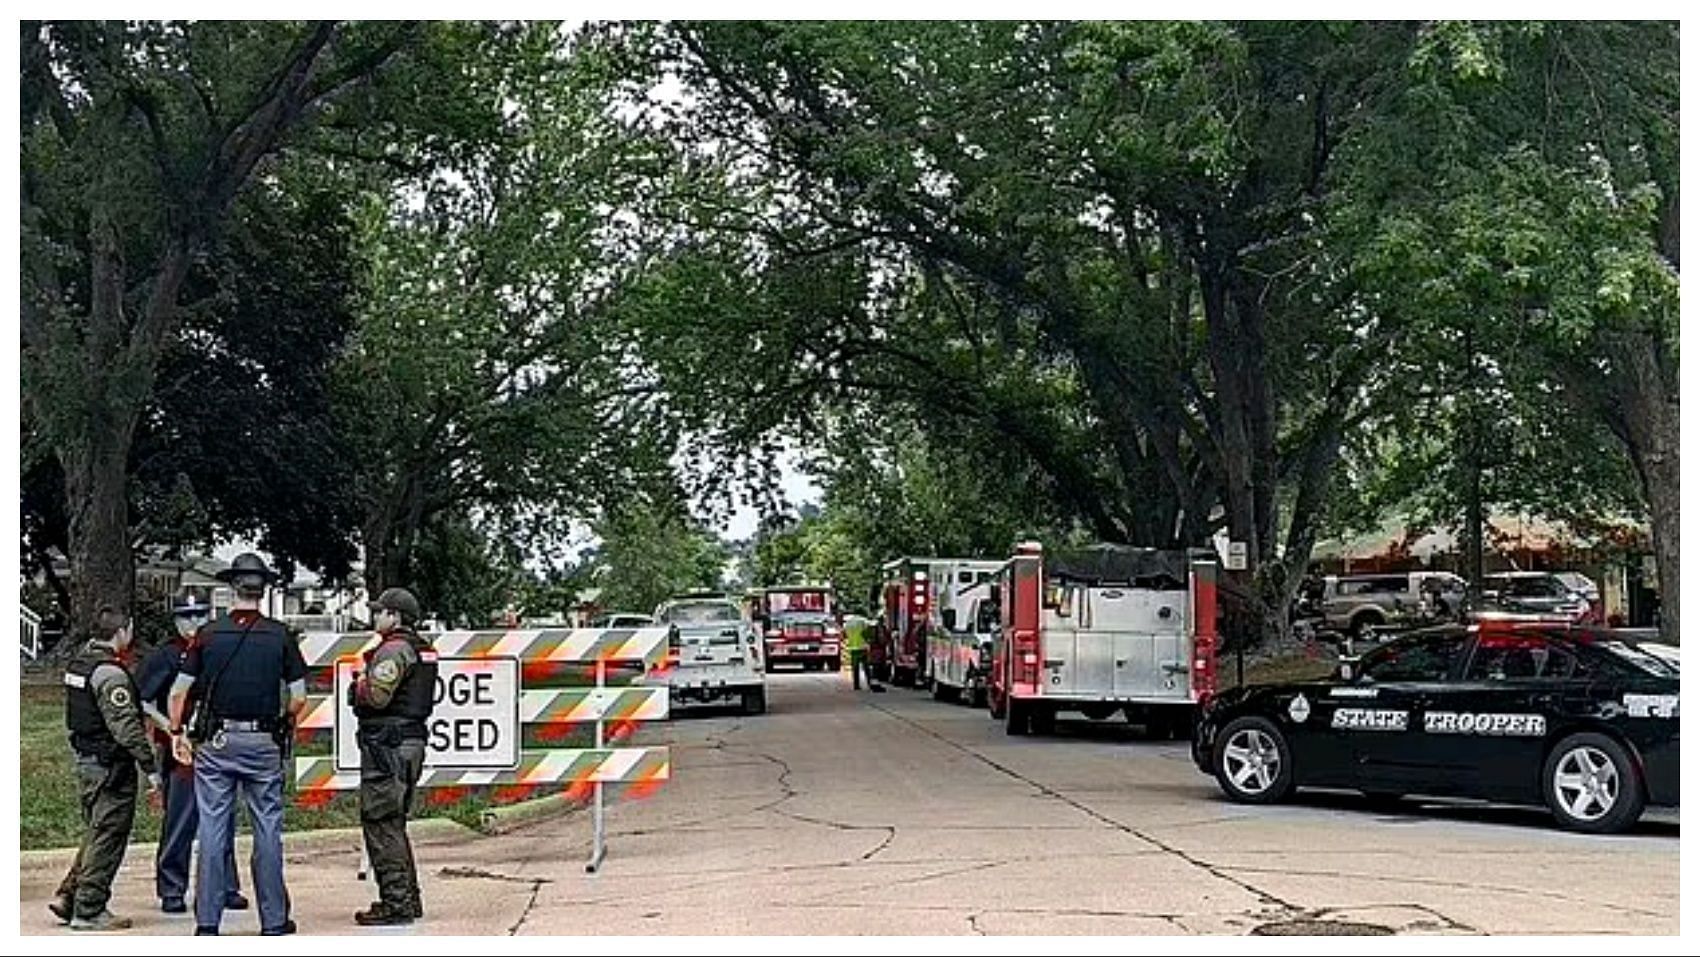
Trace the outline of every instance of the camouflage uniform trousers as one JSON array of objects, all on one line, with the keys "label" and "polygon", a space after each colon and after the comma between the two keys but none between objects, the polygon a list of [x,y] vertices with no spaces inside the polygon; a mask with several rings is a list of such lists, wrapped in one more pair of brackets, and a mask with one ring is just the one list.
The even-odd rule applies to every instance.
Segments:
[{"label": "camouflage uniform trousers", "polygon": [[395,909],[419,913],[421,900],[415,860],[406,829],[407,817],[424,766],[425,740],[412,738],[397,739],[362,735],[360,739],[361,755],[360,811],[364,840],[378,886],[380,899]]},{"label": "camouflage uniform trousers", "polygon": [[135,763],[126,755],[112,763],[105,763],[92,756],[77,754],[76,762],[81,815],[84,823],[84,835],[77,854],[56,893],[60,899],[73,902],[74,916],[92,918],[105,910],[111,896],[112,884],[124,858],[135,815],[138,795],[138,775]]}]

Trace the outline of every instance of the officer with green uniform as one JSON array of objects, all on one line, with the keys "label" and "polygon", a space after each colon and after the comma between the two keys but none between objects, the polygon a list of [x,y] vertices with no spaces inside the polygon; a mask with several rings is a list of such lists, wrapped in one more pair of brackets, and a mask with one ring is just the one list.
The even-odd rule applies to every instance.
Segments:
[{"label": "officer with green uniform", "polygon": [[129,653],[133,633],[126,615],[115,609],[103,606],[97,614],[94,635],[68,664],[63,680],[66,687],[66,723],[75,757],[81,810],[85,831],[79,850],[49,909],[74,930],[113,930],[131,927],[130,919],[113,915],[108,909],[112,883],[124,857],[137,805],[138,765],[147,774],[151,793],[160,789],[154,755],[142,722],[139,694],[122,659]]},{"label": "officer with green uniform", "polygon": [[433,709],[438,659],[431,642],[412,629],[422,616],[418,600],[404,588],[389,588],[370,604],[379,643],[364,654],[364,665],[348,693],[358,721],[357,739],[361,754],[360,813],[367,851],[378,885],[380,899],[354,916],[360,926],[406,924],[424,916],[414,857],[406,830],[407,816],[424,764],[428,720]]}]

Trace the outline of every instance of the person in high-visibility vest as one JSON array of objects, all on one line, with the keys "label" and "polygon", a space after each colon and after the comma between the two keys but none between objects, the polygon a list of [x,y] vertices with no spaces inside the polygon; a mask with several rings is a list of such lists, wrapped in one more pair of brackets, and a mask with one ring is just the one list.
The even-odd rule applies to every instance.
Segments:
[{"label": "person in high-visibility vest", "polygon": [[868,662],[868,648],[871,623],[865,618],[859,615],[853,615],[846,618],[844,630],[845,646],[849,653],[853,690],[860,690],[862,677],[866,675],[870,691],[883,692],[884,688],[874,680]]}]

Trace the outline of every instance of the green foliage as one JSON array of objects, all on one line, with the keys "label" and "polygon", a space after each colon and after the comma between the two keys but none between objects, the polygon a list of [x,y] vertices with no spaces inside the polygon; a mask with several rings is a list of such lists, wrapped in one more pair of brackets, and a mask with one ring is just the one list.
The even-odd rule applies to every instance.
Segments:
[{"label": "green foliage", "polygon": [[606,611],[648,613],[668,597],[686,591],[721,588],[723,572],[729,557],[724,545],[689,516],[680,497],[648,498],[635,494],[610,509],[593,527],[602,543],[585,558],[589,579],[600,591],[596,604]]}]

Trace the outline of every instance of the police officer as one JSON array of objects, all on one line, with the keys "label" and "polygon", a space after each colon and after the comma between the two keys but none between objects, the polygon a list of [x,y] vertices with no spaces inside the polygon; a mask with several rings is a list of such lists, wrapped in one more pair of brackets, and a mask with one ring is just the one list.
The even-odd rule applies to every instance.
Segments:
[{"label": "police officer", "polygon": [[126,615],[110,607],[99,609],[93,636],[68,664],[63,680],[66,687],[66,723],[75,757],[81,812],[86,830],[78,852],[49,909],[74,930],[113,930],[131,927],[131,919],[114,915],[107,909],[113,880],[125,854],[137,803],[137,765],[147,774],[151,793],[159,790],[155,762],[141,719],[139,696],[123,660],[129,653],[133,633]]},{"label": "police officer", "polygon": [[[169,733],[169,691],[198,632],[209,620],[211,607],[193,596],[185,596],[173,605],[174,636],[146,656],[137,673],[137,682],[142,700],[142,709],[151,725],[161,774],[163,815],[155,864],[156,888],[162,911],[169,914],[186,914],[185,896],[188,885],[192,848],[198,825],[192,762],[179,762],[174,754]],[[245,910],[250,904],[240,892],[240,878],[234,863],[234,844],[225,847],[225,872],[228,877],[224,907],[229,910]]]},{"label": "police officer", "polygon": [[412,630],[422,615],[418,600],[404,588],[388,588],[370,605],[379,643],[364,653],[364,665],[348,693],[358,721],[357,738],[361,755],[360,812],[366,847],[378,884],[379,900],[354,915],[359,925],[406,924],[424,916],[416,866],[406,829],[407,816],[423,767],[428,720],[433,707],[438,658],[430,641]]},{"label": "police officer", "polygon": [[[278,578],[258,555],[244,552],[216,577],[232,585],[237,595],[232,611],[210,622],[185,658],[170,695],[170,719],[179,757],[190,751],[185,736],[194,742],[192,755],[198,816],[197,840],[202,850],[197,868],[195,911],[197,936],[219,933],[228,885],[225,856],[206,849],[226,847],[232,839],[236,797],[240,790],[247,806],[254,836],[251,870],[263,935],[292,934],[297,928],[289,917],[282,854],[284,743],[305,704],[306,666],[297,643],[281,623],[259,612],[266,586]],[[193,733],[185,732],[184,721],[191,695],[197,702]]]}]

